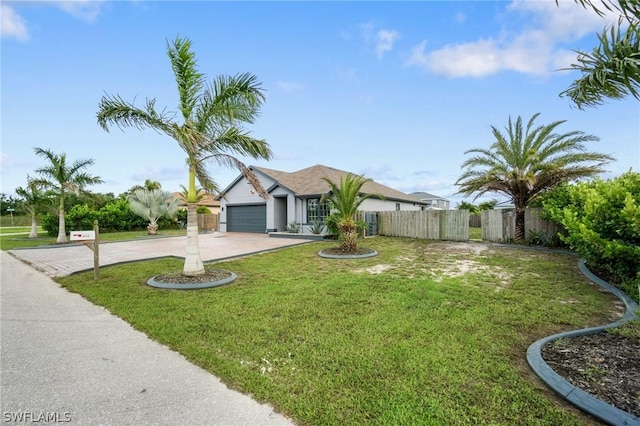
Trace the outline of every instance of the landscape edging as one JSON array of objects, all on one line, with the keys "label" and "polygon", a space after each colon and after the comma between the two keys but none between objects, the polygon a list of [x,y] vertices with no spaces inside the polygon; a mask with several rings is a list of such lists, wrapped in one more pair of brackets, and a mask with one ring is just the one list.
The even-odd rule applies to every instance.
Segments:
[{"label": "landscape edging", "polygon": [[637,318],[638,304],[620,289],[610,284],[593,274],[587,267],[584,260],[580,260],[579,269],[586,277],[597,285],[618,297],[625,306],[625,313],[621,319],[612,323],[600,326],[564,332],[543,338],[530,345],[526,354],[527,362],[537,376],[557,394],[583,411],[610,425],[621,426],[640,426],[640,419],[632,414],[611,405],[595,397],[570,383],[552,369],[544,360],[542,356],[542,349],[546,344],[561,338],[567,338],[597,333],[612,328],[618,327]]}]

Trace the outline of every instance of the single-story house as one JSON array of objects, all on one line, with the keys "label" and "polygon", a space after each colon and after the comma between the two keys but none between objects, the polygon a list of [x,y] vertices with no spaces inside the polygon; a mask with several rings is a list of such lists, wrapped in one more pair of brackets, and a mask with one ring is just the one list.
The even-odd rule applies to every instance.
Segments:
[{"label": "single-story house", "polygon": [[[316,165],[294,172],[286,172],[253,166],[249,167],[254,173],[269,195],[267,199],[262,198],[242,174],[236,179],[216,198],[220,201],[220,222],[219,231],[224,232],[253,232],[258,233],[285,232],[289,223],[296,222],[304,226],[317,221],[323,221],[330,213],[327,201],[321,202],[322,195],[329,193],[330,188],[324,178],[338,184],[342,178],[352,173],[321,165]],[[363,187],[363,193],[381,194],[385,199],[367,198],[360,207],[361,211],[423,210],[428,207],[428,203],[391,188],[369,180]]]},{"label": "single-story house", "polygon": [[446,210],[450,209],[450,201],[446,199],[439,196],[424,192],[415,192],[408,194],[422,201],[427,203],[430,208],[435,209],[439,209]]}]

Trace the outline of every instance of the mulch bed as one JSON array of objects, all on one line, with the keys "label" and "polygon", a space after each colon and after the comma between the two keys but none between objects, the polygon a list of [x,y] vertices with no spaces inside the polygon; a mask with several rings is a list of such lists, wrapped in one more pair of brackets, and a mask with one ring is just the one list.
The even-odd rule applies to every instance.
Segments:
[{"label": "mulch bed", "polygon": [[179,272],[159,275],[153,278],[156,282],[168,284],[198,284],[218,281],[227,278],[231,276],[231,272],[222,270],[205,268],[205,273],[201,275],[191,276],[186,276]]},{"label": "mulch bed", "polygon": [[575,386],[603,401],[620,409],[640,417],[640,338],[625,336],[609,332],[601,332],[596,334],[561,339],[544,346],[542,350],[542,357],[553,370]]},{"label": "mulch bed", "polygon": [[327,248],[322,250],[323,253],[331,255],[342,255],[346,256],[351,255],[366,255],[375,252],[375,250],[366,248],[359,248],[355,251],[348,251],[342,250],[338,247]]}]

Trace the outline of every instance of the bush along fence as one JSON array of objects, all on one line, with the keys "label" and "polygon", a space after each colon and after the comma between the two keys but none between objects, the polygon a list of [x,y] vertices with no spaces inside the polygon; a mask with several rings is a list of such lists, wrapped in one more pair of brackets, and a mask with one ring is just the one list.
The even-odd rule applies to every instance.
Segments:
[{"label": "bush along fence", "polygon": [[[426,210],[422,211],[398,211],[376,212],[377,220],[377,235],[439,240],[464,241],[469,240],[469,232],[470,216],[468,210]],[[481,224],[483,232],[483,240],[491,242],[510,242],[514,240],[515,230],[515,211],[511,209],[485,210],[481,215]],[[542,208],[528,208],[525,213],[525,235],[528,241],[534,244],[545,245],[555,245],[558,241],[557,233],[563,232],[562,226],[541,219]],[[375,213],[366,213],[370,215]]]}]

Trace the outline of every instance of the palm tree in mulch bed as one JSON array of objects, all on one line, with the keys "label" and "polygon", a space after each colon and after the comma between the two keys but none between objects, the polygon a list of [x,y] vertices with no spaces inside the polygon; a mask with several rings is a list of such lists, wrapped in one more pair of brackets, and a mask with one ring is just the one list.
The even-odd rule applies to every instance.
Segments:
[{"label": "palm tree in mulch bed", "polygon": [[328,201],[331,207],[336,212],[331,215],[335,216],[338,233],[339,247],[322,251],[327,254],[350,255],[368,254],[373,251],[369,249],[358,249],[358,232],[364,227],[364,223],[355,219],[355,216],[361,204],[368,198],[383,198],[380,194],[362,193],[362,187],[371,179],[366,179],[362,176],[358,175],[348,174],[337,183],[332,181],[327,178],[322,178],[327,182],[330,187],[330,191],[322,197],[322,201]]},{"label": "palm tree in mulch bed", "polygon": [[155,99],[147,99],[145,105],[139,107],[122,99],[119,95],[106,95],[101,98],[97,115],[98,124],[106,131],[113,125],[123,128],[153,129],[174,139],[187,155],[186,164],[188,169],[187,220],[187,247],[182,275],[189,277],[197,277],[205,274],[198,241],[197,205],[196,179],[207,191],[217,190],[217,186],[205,167],[211,162],[238,169],[259,194],[266,199],[268,194],[252,171],[234,155],[269,160],[273,154],[266,140],[252,138],[244,126],[253,123],[258,116],[265,97],[261,84],[253,74],[243,73],[234,76],[220,75],[209,81],[199,70],[190,39],[178,37],[167,45],[167,52],[176,80],[179,97],[177,113],[157,108]]}]

